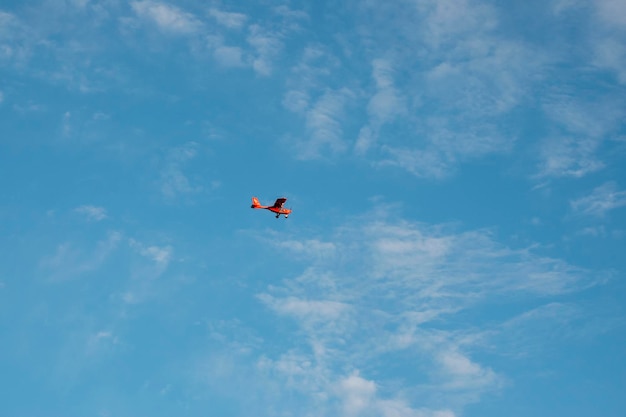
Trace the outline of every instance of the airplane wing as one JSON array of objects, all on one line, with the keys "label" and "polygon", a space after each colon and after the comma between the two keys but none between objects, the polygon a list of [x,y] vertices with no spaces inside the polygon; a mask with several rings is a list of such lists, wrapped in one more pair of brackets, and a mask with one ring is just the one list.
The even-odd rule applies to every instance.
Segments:
[{"label": "airplane wing", "polygon": [[278,198],[275,202],[273,206],[275,208],[282,208],[283,205],[287,199],[285,198]]}]

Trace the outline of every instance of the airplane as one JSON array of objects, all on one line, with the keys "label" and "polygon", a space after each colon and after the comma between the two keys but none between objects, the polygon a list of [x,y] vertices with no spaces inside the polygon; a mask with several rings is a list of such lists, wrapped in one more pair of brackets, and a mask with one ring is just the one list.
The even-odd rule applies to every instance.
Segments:
[{"label": "airplane", "polygon": [[279,218],[282,213],[286,219],[293,210],[289,209],[283,208],[283,205],[287,199],[285,198],[277,198],[273,206],[265,206],[261,205],[257,197],[252,197],[252,203],[251,208],[256,209],[266,209],[276,214],[275,218]]}]

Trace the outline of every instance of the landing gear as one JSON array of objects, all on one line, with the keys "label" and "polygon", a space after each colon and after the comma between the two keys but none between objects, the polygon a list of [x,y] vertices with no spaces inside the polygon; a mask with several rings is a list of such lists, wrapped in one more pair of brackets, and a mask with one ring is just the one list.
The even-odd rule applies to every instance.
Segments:
[{"label": "landing gear", "polygon": [[279,218],[280,216],[280,214],[276,214],[276,216],[274,217]]}]

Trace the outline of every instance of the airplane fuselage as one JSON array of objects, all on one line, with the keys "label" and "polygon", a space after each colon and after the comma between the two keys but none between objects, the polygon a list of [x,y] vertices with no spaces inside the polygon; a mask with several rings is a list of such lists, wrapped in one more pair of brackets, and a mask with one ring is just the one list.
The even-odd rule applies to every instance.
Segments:
[{"label": "airplane fuselage", "polygon": [[270,207],[266,207],[266,209],[276,214],[277,219],[281,214],[285,216],[287,218],[291,212],[291,210],[289,209],[280,208]]},{"label": "airplane fuselage", "polygon": [[287,199],[282,199],[282,201],[278,200],[276,201],[281,203],[280,205],[268,206],[264,206],[259,204],[257,197],[253,197],[253,203],[250,208],[257,209],[265,209],[270,211],[276,214],[276,218],[279,218],[281,214],[284,215],[286,219],[292,211],[291,209],[287,209],[282,207],[282,203]]}]

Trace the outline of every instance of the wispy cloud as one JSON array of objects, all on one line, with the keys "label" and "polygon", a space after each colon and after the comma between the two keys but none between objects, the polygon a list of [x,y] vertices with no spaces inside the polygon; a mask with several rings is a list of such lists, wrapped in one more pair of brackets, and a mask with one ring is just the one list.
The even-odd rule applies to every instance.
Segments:
[{"label": "wispy cloud", "polygon": [[[5,68],[19,72],[33,79],[54,85],[60,84],[74,91],[86,93],[108,89],[120,82],[123,78],[116,63],[101,58],[106,53],[108,42],[114,35],[103,36],[103,24],[119,11],[114,1],[106,4],[85,3],[83,8],[80,3],[68,2],[54,3],[44,2],[38,7],[34,7],[27,12],[21,10],[14,15],[0,11],[0,63],[6,63]],[[47,59],[39,59],[45,55]],[[83,25],[88,21],[90,25]]]},{"label": "wispy cloud", "polygon": [[600,149],[605,141],[611,137],[619,127],[622,117],[623,99],[607,94],[598,93],[597,97],[586,98],[572,97],[566,94],[560,94],[547,98],[544,107],[544,111],[554,124],[552,125],[565,133],[558,135],[546,138],[541,145],[540,154],[541,159],[539,177],[582,177],[590,173],[603,169],[605,165],[601,158]]},{"label": "wispy cloud", "polygon": [[80,214],[85,216],[89,221],[100,221],[107,218],[106,208],[90,205],[83,205],[78,207],[74,211]]},{"label": "wispy cloud", "polygon": [[[540,77],[541,70],[547,61],[546,54],[512,38],[502,36],[498,10],[488,3],[470,1],[452,2],[425,1],[399,10],[393,5],[363,4],[364,16],[374,16],[373,20],[362,26],[363,40],[368,46],[366,55],[371,57],[373,87],[363,89],[368,123],[362,127],[355,145],[355,151],[379,166],[396,166],[421,177],[444,178],[455,173],[458,166],[468,161],[494,154],[510,152],[516,142],[516,134],[506,120],[509,113],[522,104]],[[377,35],[371,35],[375,28]]]},{"label": "wispy cloud", "polygon": [[331,258],[334,254],[336,247],[332,242],[326,242],[316,239],[310,239],[302,241],[300,240],[290,240],[278,239],[267,243],[274,245],[279,248],[290,252],[296,254],[304,256],[309,259],[314,258]]},{"label": "wispy cloud", "polygon": [[140,254],[148,258],[154,262],[159,268],[160,271],[166,268],[170,261],[172,252],[172,248],[170,246],[162,247],[155,246],[141,247],[140,245]]},{"label": "wispy cloud", "polygon": [[435,117],[428,124],[430,133],[426,134],[422,146],[409,147],[405,146],[385,145],[381,147],[381,158],[375,165],[382,166],[398,166],[419,177],[439,179],[449,177],[455,173],[459,163],[482,157],[489,154],[504,153],[510,151],[514,143],[514,138],[504,136],[496,129],[485,124],[471,127],[465,131],[459,132],[449,127],[447,122]]},{"label": "wispy cloud", "polygon": [[597,157],[596,152],[600,144],[597,139],[587,138],[558,137],[546,140],[543,144],[540,153],[542,160],[540,167],[540,177],[550,176],[565,177],[573,177],[578,178],[599,170],[605,167],[605,164]]},{"label": "wispy cloud", "polygon": [[198,32],[202,25],[200,20],[192,14],[184,11],[177,7],[160,2],[147,0],[145,1],[136,1],[131,3],[131,7],[140,18],[150,21],[156,24],[158,28],[167,33],[186,35]]},{"label": "wispy cloud", "polygon": [[592,3],[596,9],[599,24],[607,29],[598,31],[597,39],[593,39],[594,58],[595,64],[616,74],[619,81],[622,85],[626,83],[626,48],[624,44],[626,40],[626,6],[624,2],[619,0],[600,0]]},{"label": "wispy cloud", "polygon": [[287,90],[283,99],[283,105],[289,110],[295,113],[303,114],[311,106],[311,96],[317,95],[317,91],[325,85],[325,81],[332,73],[334,69],[339,69],[340,66],[339,61],[324,45],[312,44],[305,47],[299,59],[291,69],[291,74],[287,81]]},{"label": "wispy cloud", "polygon": [[434,150],[418,150],[409,148],[383,147],[382,149],[391,157],[376,163],[380,166],[396,166],[402,168],[419,177],[431,178],[435,178],[439,179],[447,177],[451,174],[451,168],[449,163],[440,157],[440,154]]},{"label": "wispy cloud", "polygon": [[[538,254],[536,248],[511,248],[498,242],[489,230],[457,231],[452,226],[360,219],[354,225],[341,227],[331,238],[334,257],[318,256],[318,250],[306,250],[310,245],[305,238],[300,245],[293,244],[295,237],[288,237],[283,249],[304,257],[295,259],[308,267],[301,276],[283,281],[283,285],[273,285],[256,297],[281,317],[290,318],[300,327],[291,345],[273,359],[265,355],[259,364],[261,371],[294,389],[315,396],[316,407],[332,411],[332,398],[338,399],[340,408],[327,413],[346,417],[369,414],[398,416],[455,416],[467,404],[478,401],[485,393],[503,388],[507,377],[488,364],[476,359],[473,354],[491,338],[520,330],[512,322],[503,327],[492,318],[473,330],[453,323],[466,312],[501,297],[513,297],[517,299],[540,300],[585,289],[603,282],[603,277],[563,261]],[[373,370],[372,365],[383,355],[401,354],[405,364],[414,359],[422,377],[403,375],[403,392],[410,392],[422,398],[436,392],[441,401],[409,401],[379,388],[387,385],[396,376],[392,370]]]},{"label": "wispy cloud", "polygon": [[[292,67],[283,101],[284,107],[298,114],[307,114],[303,128],[310,136],[299,142],[301,158],[337,157],[350,147],[359,155],[371,161],[374,166],[394,166],[423,178],[444,178],[452,176],[465,163],[492,155],[506,154],[520,147],[539,148],[539,177],[581,177],[607,166],[602,149],[621,125],[623,101],[613,89],[601,87],[596,92],[581,97],[576,86],[569,85],[567,80],[576,79],[590,67],[580,67],[576,52],[563,47],[556,41],[543,45],[512,31],[504,24],[512,18],[505,9],[487,2],[466,0],[461,2],[441,1],[424,1],[407,7],[390,4],[364,3],[358,8],[355,20],[359,29],[350,35],[341,33],[342,44],[317,47],[311,44],[298,63]],[[610,15],[624,7],[611,0],[594,3],[583,1],[562,1],[552,6],[553,15],[545,17],[558,20],[572,10],[585,9],[581,17],[611,28],[597,43],[592,34],[581,31],[579,35],[589,41],[592,50],[614,69],[621,66],[623,21]],[[318,117],[319,97],[342,88],[352,92],[350,103],[356,111],[344,120],[339,112],[334,120]],[[539,128],[545,131],[545,139],[519,140],[525,131],[519,127],[516,111],[529,104],[534,105],[541,102],[545,118]],[[335,62],[344,63],[358,59],[371,65],[371,83],[353,83]],[[363,112],[367,117],[356,134],[346,128],[355,115]],[[314,127],[316,118],[324,121],[324,128]],[[569,63],[562,71],[559,62]],[[589,55],[587,62],[599,59]]]},{"label": "wispy cloud", "polygon": [[324,300],[305,300],[294,297],[289,297],[282,299],[277,299],[267,294],[260,294],[258,298],[276,311],[281,314],[297,317],[302,320],[321,321],[327,322],[339,319],[342,315],[346,313],[349,308],[346,304],[334,301]]},{"label": "wispy cloud", "polygon": [[122,238],[122,234],[118,232],[110,232],[106,238],[97,242],[94,249],[87,253],[83,248],[69,242],[58,245],[54,254],[50,256],[45,257],[41,260],[40,265],[44,270],[49,272],[51,281],[63,281],[75,278],[96,270],[108,259],[111,254],[117,247]]},{"label": "wispy cloud", "polygon": [[100,354],[104,351],[111,349],[113,346],[117,345],[120,341],[117,335],[115,335],[112,331],[108,330],[100,330],[92,334],[88,337],[86,349],[86,354],[90,356]]},{"label": "wispy cloud", "polygon": [[157,286],[156,281],[167,271],[172,259],[174,250],[171,245],[159,246],[161,245],[146,244],[132,238],[128,240],[128,244],[135,254],[135,260],[131,266],[130,277],[126,287],[120,295],[122,301],[127,304],[136,304],[144,302],[150,297],[155,295]]},{"label": "wispy cloud", "polygon": [[357,370],[351,374],[339,380],[335,385],[335,393],[339,400],[341,405],[340,415],[343,417],[350,417],[376,415],[386,417],[455,417],[456,414],[451,410],[441,409],[413,408],[405,399],[399,398],[386,399],[381,397],[379,388],[374,381],[363,378]]},{"label": "wispy cloud", "polygon": [[376,85],[376,92],[369,100],[367,107],[370,123],[361,129],[359,136],[355,144],[355,149],[357,153],[362,154],[367,151],[373,142],[377,140],[378,132],[383,125],[394,120],[394,118],[405,113],[406,109],[405,99],[398,90],[394,87],[393,68],[389,60],[377,59],[372,62],[373,72],[372,76]]},{"label": "wispy cloud", "polygon": [[559,260],[537,255],[529,248],[513,249],[502,245],[493,239],[489,231],[472,231],[455,234],[446,233],[445,229],[415,226],[375,223],[364,229],[367,237],[369,258],[375,261],[371,268],[372,273],[379,277],[398,277],[397,284],[415,286],[413,297],[429,299],[439,302],[455,299],[457,304],[462,300],[473,302],[476,298],[504,292],[528,291],[539,294],[547,295],[580,290],[597,283],[586,271]]},{"label": "wispy cloud", "polygon": [[224,46],[218,46],[214,51],[214,56],[217,62],[221,65],[225,67],[242,67],[246,65],[243,59],[243,52],[240,47]]},{"label": "wispy cloud", "polygon": [[590,195],[571,201],[570,204],[573,211],[577,214],[596,216],[603,216],[609,211],[626,206],[626,190],[619,190],[616,182],[611,181],[595,188]]},{"label": "wispy cloud", "polygon": [[404,99],[401,97],[400,93],[394,86],[393,67],[389,61],[381,59],[377,59],[372,62],[373,72],[372,76],[376,85],[377,91],[373,97],[369,100],[368,107],[368,113],[374,124],[379,125],[391,120],[397,115],[403,113],[405,109]]},{"label": "wispy cloud", "polygon": [[280,34],[268,30],[256,24],[249,27],[249,34],[247,40],[249,44],[255,51],[255,56],[252,63],[253,68],[257,74],[264,76],[269,76],[272,72],[275,59],[283,48],[283,43]]},{"label": "wispy cloud", "polygon": [[626,29],[626,5],[623,1],[617,0],[599,0],[594,2],[593,2],[601,19],[610,24],[616,27]]},{"label": "wispy cloud", "polygon": [[582,340],[596,339],[602,335],[617,331],[624,326],[624,319],[621,314],[616,314],[612,307],[603,303],[590,305],[585,302],[564,302],[560,300],[552,300],[529,309],[499,323],[485,332],[482,345],[489,352],[497,352],[503,356],[518,359],[536,357],[557,351],[563,343],[567,346],[578,345]]},{"label": "wispy cloud", "polygon": [[0,10],[0,63],[6,63],[21,64],[27,59],[30,54],[30,46],[31,42],[29,33],[21,20],[13,14],[6,12]]},{"label": "wispy cloud", "polygon": [[227,12],[214,8],[209,9],[209,15],[215,19],[219,24],[231,29],[241,29],[245,24],[248,19],[246,15],[241,13]]},{"label": "wispy cloud", "polygon": [[193,185],[183,171],[185,165],[190,161],[196,157],[198,150],[198,144],[195,142],[189,142],[181,146],[170,150],[166,158],[165,165],[161,172],[161,177],[160,188],[163,195],[167,198],[172,199],[186,194],[195,193],[201,191],[202,187]]},{"label": "wispy cloud", "polygon": [[437,354],[436,359],[440,366],[440,371],[445,380],[444,387],[451,390],[475,390],[480,391],[486,388],[491,389],[498,386],[500,377],[492,370],[474,362],[464,354],[461,353],[456,350],[445,350]]},{"label": "wispy cloud", "polygon": [[306,131],[308,137],[301,139],[296,142],[299,157],[302,159],[312,159],[321,157],[327,154],[335,155],[344,151],[347,149],[346,139],[343,135],[342,121],[348,101],[353,95],[351,91],[345,88],[338,90],[328,90],[324,92],[310,108],[306,111],[305,118]]},{"label": "wispy cloud", "polygon": [[626,84],[626,48],[624,45],[623,40],[617,40],[609,38],[600,40],[595,44],[595,64],[600,67],[608,69],[617,74],[618,81],[622,84]]}]

